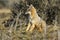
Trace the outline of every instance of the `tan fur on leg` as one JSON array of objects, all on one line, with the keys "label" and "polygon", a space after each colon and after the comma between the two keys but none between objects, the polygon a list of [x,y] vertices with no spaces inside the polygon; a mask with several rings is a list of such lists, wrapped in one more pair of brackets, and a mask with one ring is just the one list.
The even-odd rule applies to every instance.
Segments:
[{"label": "tan fur on leg", "polygon": [[31,25],[29,22],[26,30],[26,33],[29,29]]},{"label": "tan fur on leg", "polygon": [[32,32],[35,27],[35,25],[33,24],[30,29],[29,31]]},{"label": "tan fur on leg", "polygon": [[39,28],[39,32],[42,32],[44,30],[41,28]]}]

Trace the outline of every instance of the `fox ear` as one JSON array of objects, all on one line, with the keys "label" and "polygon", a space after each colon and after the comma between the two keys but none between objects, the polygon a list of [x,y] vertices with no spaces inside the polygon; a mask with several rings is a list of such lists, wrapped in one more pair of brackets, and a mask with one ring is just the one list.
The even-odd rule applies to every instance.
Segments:
[{"label": "fox ear", "polygon": [[31,3],[30,8],[34,8],[34,7]]},{"label": "fox ear", "polygon": [[31,4],[30,6],[31,10],[35,12],[36,10],[36,8]]},{"label": "fox ear", "polygon": [[34,5],[31,4],[30,6],[32,7]]}]

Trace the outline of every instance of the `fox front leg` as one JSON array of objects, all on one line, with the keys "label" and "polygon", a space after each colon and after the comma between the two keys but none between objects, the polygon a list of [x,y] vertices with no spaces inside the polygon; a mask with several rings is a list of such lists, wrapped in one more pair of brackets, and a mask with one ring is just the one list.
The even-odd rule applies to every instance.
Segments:
[{"label": "fox front leg", "polygon": [[27,31],[28,31],[31,25],[29,22],[26,30]]},{"label": "fox front leg", "polygon": [[29,31],[32,32],[35,27],[35,23],[34,25],[33,23]]}]

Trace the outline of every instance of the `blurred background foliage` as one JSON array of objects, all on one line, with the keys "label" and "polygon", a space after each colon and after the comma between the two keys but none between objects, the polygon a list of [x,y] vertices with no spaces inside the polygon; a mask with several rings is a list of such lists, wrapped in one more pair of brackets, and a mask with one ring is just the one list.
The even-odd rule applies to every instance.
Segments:
[{"label": "blurred background foliage", "polygon": [[[60,0],[0,0],[0,40],[60,40],[59,38],[60,38],[59,34],[60,32],[59,29],[60,29]],[[28,19],[28,15],[25,15],[25,13],[31,3],[37,10],[38,15],[44,20],[45,20],[47,24],[47,26],[45,30],[46,30],[46,32],[39,33],[36,28],[32,33],[28,32],[27,33],[25,31],[26,30],[26,26],[27,26],[29,19]],[[7,10],[7,9],[9,9]],[[2,9],[3,9],[3,10]],[[8,11],[8,12],[7,12]]]}]

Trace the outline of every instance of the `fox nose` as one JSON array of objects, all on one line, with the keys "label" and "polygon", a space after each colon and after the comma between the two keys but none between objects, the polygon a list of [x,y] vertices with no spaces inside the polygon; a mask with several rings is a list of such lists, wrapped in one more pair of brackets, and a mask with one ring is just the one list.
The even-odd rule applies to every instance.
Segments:
[{"label": "fox nose", "polygon": [[24,14],[30,14],[32,12],[27,12]]},{"label": "fox nose", "polygon": [[27,14],[28,14],[28,12],[24,13]]}]

